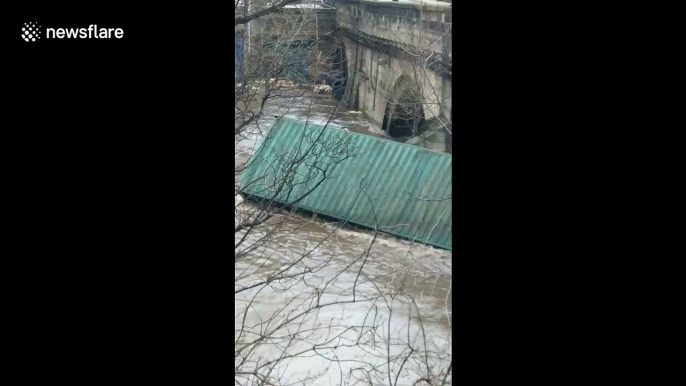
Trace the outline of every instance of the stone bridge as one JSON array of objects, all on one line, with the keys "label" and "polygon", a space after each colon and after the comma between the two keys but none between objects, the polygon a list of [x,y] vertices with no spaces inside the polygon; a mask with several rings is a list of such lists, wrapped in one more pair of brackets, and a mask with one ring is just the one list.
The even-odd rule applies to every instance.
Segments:
[{"label": "stone bridge", "polygon": [[[317,37],[316,55],[328,55],[328,65],[316,70],[322,74],[315,80],[332,85],[336,99],[343,100],[346,106],[360,110],[368,120],[398,140],[408,140],[413,144],[441,151],[451,151],[452,113],[451,109],[452,89],[452,37],[451,2],[441,1],[393,0],[326,0],[317,7],[317,31],[309,34]],[[271,33],[280,29],[288,29],[287,24],[277,23],[255,27]],[[285,13],[298,11],[296,9],[283,9]]]},{"label": "stone bridge", "polygon": [[451,151],[452,114],[451,109],[452,83],[452,35],[451,2],[441,2],[350,0],[337,0],[333,4],[336,9],[336,36],[343,52],[338,55],[344,63],[345,93],[337,93],[349,107],[357,108],[371,121],[392,137],[409,138],[415,144],[441,151]]}]

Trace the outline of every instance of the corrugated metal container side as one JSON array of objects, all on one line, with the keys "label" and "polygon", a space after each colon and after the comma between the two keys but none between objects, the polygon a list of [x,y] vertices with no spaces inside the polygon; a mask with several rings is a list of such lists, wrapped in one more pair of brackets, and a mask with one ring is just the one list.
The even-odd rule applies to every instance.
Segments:
[{"label": "corrugated metal container side", "polygon": [[[343,220],[415,241],[451,250],[452,246],[452,192],[451,155],[400,143],[338,129],[310,124],[306,128],[304,122],[283,118],[276,124],[251,158],[248,166],[241,176],[241,193],[254,199],[290,204],[311,190],[307,196],[291,206]],[[297,168],[288,169],[294,159],[304,158]],[[286,180],[284,189],[277,193],[276,189]],[[324,170],[327,178],[317,186],[324,176]]]}]

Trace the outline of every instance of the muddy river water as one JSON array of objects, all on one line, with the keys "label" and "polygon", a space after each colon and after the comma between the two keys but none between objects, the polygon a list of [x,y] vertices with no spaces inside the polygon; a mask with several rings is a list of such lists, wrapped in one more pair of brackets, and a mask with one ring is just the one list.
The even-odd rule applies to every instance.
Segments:
[{"label": "muddy river water", "polygon": [[[415,243],[367,230],[295,214],[283,213],[272,220],[289,219],[268,243],[248,253],[248,257],[235,264],[236,289],[245,288],[257,281],[272,267],[307,253],[311,265],[322,261],[321,269],[309,276],[306,282],[279,283],[269,286],[237,291],[235,305],[236,324],[244,326],[239,344],[265,332],[265,320],[292,314],[306,306],[325,282],[331,282],[322,299],[322,303],[343,300],[340,305],[323,308],[299,321],[297,328],[310,333],[298,336],[301,341],[285,343],[274,341],[259,346],[252,354],[256,364],[244,363],[239,368],[246,371],[276,358],[293,355],[274,370],[283,385],[300,384],[305,379],[312,379],[304,384],[328,385],[389,385],[389,372],[392,385],[410,385],[427,376],[441,380],[452,359],[451,315],[452,281],[451,252]],[[326,121],[338,102],[329,97],[310,96],[271,105],[266,110],[263,119],[235,144],[235,163],[245,162],[251,155],[266,129],[280,116],[304,119],[309,116],[310,121]],[[361,113],[340,107],[331,122],[332,126],[373,136],[385,137],[384,131],[364,120]],[[334,349],[304,351],[339,333]],[[366,335],[358,330],[346,331],[350,326],[378,325],[374,333]],[[250,235],[242,246],[260,240],[264,233],[257,232]],[[367,253],[363,273],[359,273],[360,264],[350,264]],[[357,297],[374,300],[351,303],[354,287]],[[250,379],[237,379],[240,384],[251,384]],[[246,201],[242,206],[248,211],[252,204]],[[243,232],[235,235],[236,243],[243,237]],[[286,328],[292,334],[294,325]]]}]

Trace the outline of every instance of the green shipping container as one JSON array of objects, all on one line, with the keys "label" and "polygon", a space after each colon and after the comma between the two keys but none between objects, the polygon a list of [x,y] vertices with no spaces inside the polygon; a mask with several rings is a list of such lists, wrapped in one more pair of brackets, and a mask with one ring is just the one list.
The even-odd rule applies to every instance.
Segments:
[{"label": "green shipping container", "polygon": [[274,202],[321,214],[418,242],[449,250],[452,248],[452,192],[451,155],[335,128],[321,126],[284,118],[275,125],[253,155],[241,176],[241,193],[247,198],[265,202]]}]

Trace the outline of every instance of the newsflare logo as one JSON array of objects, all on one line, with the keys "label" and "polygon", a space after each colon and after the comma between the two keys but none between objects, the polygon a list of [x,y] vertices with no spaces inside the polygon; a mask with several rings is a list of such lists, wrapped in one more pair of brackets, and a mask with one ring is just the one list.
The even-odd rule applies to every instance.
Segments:
[{"label": "newsflare logo", "polygon": [[27,42],[34,42],[38,39],[40,39],[40,25],[34,22],[32,23],[24,23],[24,27],[22,27],[22,38]]},{"label": "newsflare logo", "polygon": [[[96,25],[91,24],[88,28],[45,28],[45,39],[52,39],[113,39],[111,38],[120,39],[124,37],[124,31],[122,28],[100,28]],[[24,27],[22,27],[22,39],[28,42],[34,42],[42,38],[42,29],[40,24],[34,22],[30,23],[24,23]]]}]

